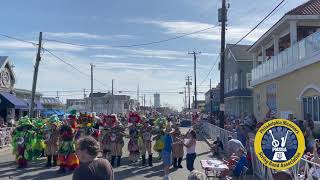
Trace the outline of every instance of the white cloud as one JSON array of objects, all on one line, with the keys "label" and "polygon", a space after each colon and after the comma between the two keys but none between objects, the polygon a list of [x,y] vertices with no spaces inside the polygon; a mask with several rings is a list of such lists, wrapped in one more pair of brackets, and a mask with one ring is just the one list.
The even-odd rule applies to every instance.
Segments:
[{"label": "white cloud", "polygon": [[55,38],[75,38],[92,39],[98,39],[96,40],[103,39],[116,39],[114,38],[123,39],[135,39],[136,37],[137,36],[123,34],[109,35],[102,35],[86,33],[76,32],[45,32],[44,35],[45,37],[52,38],[52,37]]},{"label": "white cloud", "polygon": [[[136,22],[155,25],[166,30],[164,33],[167,34],[179,35],[191,33],[199,30],[209,28],[214,26],[214,24],[205,23],[188,21],[172,21],[150,20],[136,20]],[[238,40],[251,30],[252,29],[248,27],[236,26],[229,26],[231,27],[227,27],[227,31],[226,36],[227,40],[233,42]],[[187,36],[187,37],[202,40],[220,40],[220,27],[218,26],[214,28]],[[267,29],[265,28],[261,28],[263,29],[258,29],[248,36],[245,40],[252,42],[256,41]]]},{"label": "white cloud", "polygon": [[[18,41],[12,40],[8,40],[4,41],[0,41],[0,48],[5,49],[20,49],[18,50],[25,49],[32,49],[36,50],[37,47],[29,43],[25,42]],[[69,51],[82,51],[86,49],[85,47],[71,46],[73,45],[64,44],[53,42],[44,42],[43,45],[44,48],[46,48],[54,50]],[[36,43],[35,41],[34,43]]]}]

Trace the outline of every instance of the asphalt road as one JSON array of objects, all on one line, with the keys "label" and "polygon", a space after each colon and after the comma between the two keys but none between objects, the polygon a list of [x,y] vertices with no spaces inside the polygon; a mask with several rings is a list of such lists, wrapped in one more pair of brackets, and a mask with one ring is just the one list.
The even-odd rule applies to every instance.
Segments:
[{"label": "asphalt road", "polygon": [[[20,170],[16,169],[16,165],[14,161],[14,156],[12,155],[10,150],[0,152],[0,180],[15,179],[21,179],[25,180],[30,179],[42,179],[40,180],[48,179],[63,180],[72,179],[72,173],[66,174],[57,174],[58,167],[50,168],[45,168],[45,159],[40,160],[35,162],[31,162],[28,168]],[[164,175],[162,163],[154,158],[154,167],[142,167],[140,163],[133,164],[129,164],[128,158],[127,141],[124,150],[124,154],[121,167],[114,168],[115,180],[137,180],[146,179],[159,180],[163,179],[163,175]],[[200,160],[211,158],[211,153],[209,152],[209,148],[206,143],[202,141],[197,141],[197,157],[195,163],[195,169],[199,170],[203,172],[200,164]],[[176,170],[172,170],[170,174],[171,179],[176,180],[186,180],[188,176],[189,172],[186,168],[185,156],[182,165],[185,168]],[[182,128],[183,132],[187,131],[187,128]],[[158,156],[155,152],[153,156]]]}]

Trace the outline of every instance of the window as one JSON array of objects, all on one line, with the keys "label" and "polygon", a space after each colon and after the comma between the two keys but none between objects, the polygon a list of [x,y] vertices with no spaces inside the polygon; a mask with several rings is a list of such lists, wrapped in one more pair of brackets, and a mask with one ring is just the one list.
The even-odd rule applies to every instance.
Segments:
[{"label": "window", "polygon": [[233,76],[231,76],[230,79],[229,84],[230,82],[230,91],[234,90],[233,89]]},{"label": "window", "polygon": [[315,96],[311,97],[304,97],[302,102],[303,104],[303,112],[305,119],[307,116],[307,114],[309,114],[311,115],[313,120],[316,121],[320,121],[320,96]]},{"label": "window", "polygon": [[229,90],[229,79],[226,79],[226,81],[225,86],[226,84],[225,88],[225,92],[228,92]]},{"label": "window", "polygon": [[252,76],[251,73],[247,73],[246,76],[246,84],[247,88],[252,88],[251,84],[252,80]]},{"label": "window", "polygon": [[237,73],[235,73],[234,78],[234,89],[238,89],[238,78]]}]

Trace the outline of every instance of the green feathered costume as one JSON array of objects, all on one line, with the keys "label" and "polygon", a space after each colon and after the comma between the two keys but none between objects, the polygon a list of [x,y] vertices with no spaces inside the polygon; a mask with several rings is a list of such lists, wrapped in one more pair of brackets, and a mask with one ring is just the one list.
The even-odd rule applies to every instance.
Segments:
[{"label": "green feathered costume", "polygon": [[27,161],[32,160],[33,158],[33,147],[35,146],[36,142],[36,138],[33,138],[36,136],[36,132],[34,131],[32,122],[31,121],[28,117],[23,117],[19,119],[18,123],[18,127],[14,130],[12,135],[13,137],[12,145],[13,147],[13,152],[16,156],[16,160],[19,166],[19,168],[23,168],[27,166]]}]

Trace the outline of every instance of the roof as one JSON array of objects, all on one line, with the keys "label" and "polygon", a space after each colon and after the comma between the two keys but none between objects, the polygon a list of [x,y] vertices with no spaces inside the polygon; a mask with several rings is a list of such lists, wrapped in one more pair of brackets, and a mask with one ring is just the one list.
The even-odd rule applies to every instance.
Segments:
[{"label": "roof", "polygon": [[[22,94],[26,94],[31,95],[32,91],[26,89],[22,89],[16,88],[13,90],[16,94],[18,93]],[[39,96],[42,96],[42,93],[36,92],[35,94]]]},{"label": "roof", "polygon": [[[93,93],[93,97],[102,97],[106,95],[108,93],[104,93],[98,92],[97,93]],[[89,97],[92,97],[92,94],[90,93]]]},{"label": "roof", "polygon": [[286,15],[320,15],[320,0],[311,0],[297,7],[286,13]]},{"label": "roof", "polygon": [[248,47],[248,51],[250,51],[259,43],[269,34],[270,34],[271,30],[275,28],[284,21],[285,21],[288,16],[293,15],[320,15],[320,0],[310,0],[305,3],[300,5],[293,9],[288,12],[282,17],[270,28],[257,40],[255,42],[249,49]]},{"label": "roof", "polygon": [[233,57],[234,55],[235,60],[252,60],[252,56],[247,50],[252,46],[250,45],[240,45],[228,44],[226,45],[228,50],[231,51],[232,55]]},{"label": "roof", "polygon": [[1,67],[7,62],[8,56],[0,56],[0,67]]},{"label": "roof", "polygon": [[41,103],[45,105],[45,104],[58,105],[62,105],[62,103],[59,99],[52,97],[44,97],[41,99]]},{"label": "roof", "polygon": [[28,108],[27,102],[26,104],[23,100],[21,100],[19,99],[12,94],[11,94],[8,92],[0,92],[0,95],[12,105],[14,106],[12,107],[19,109]]}]

